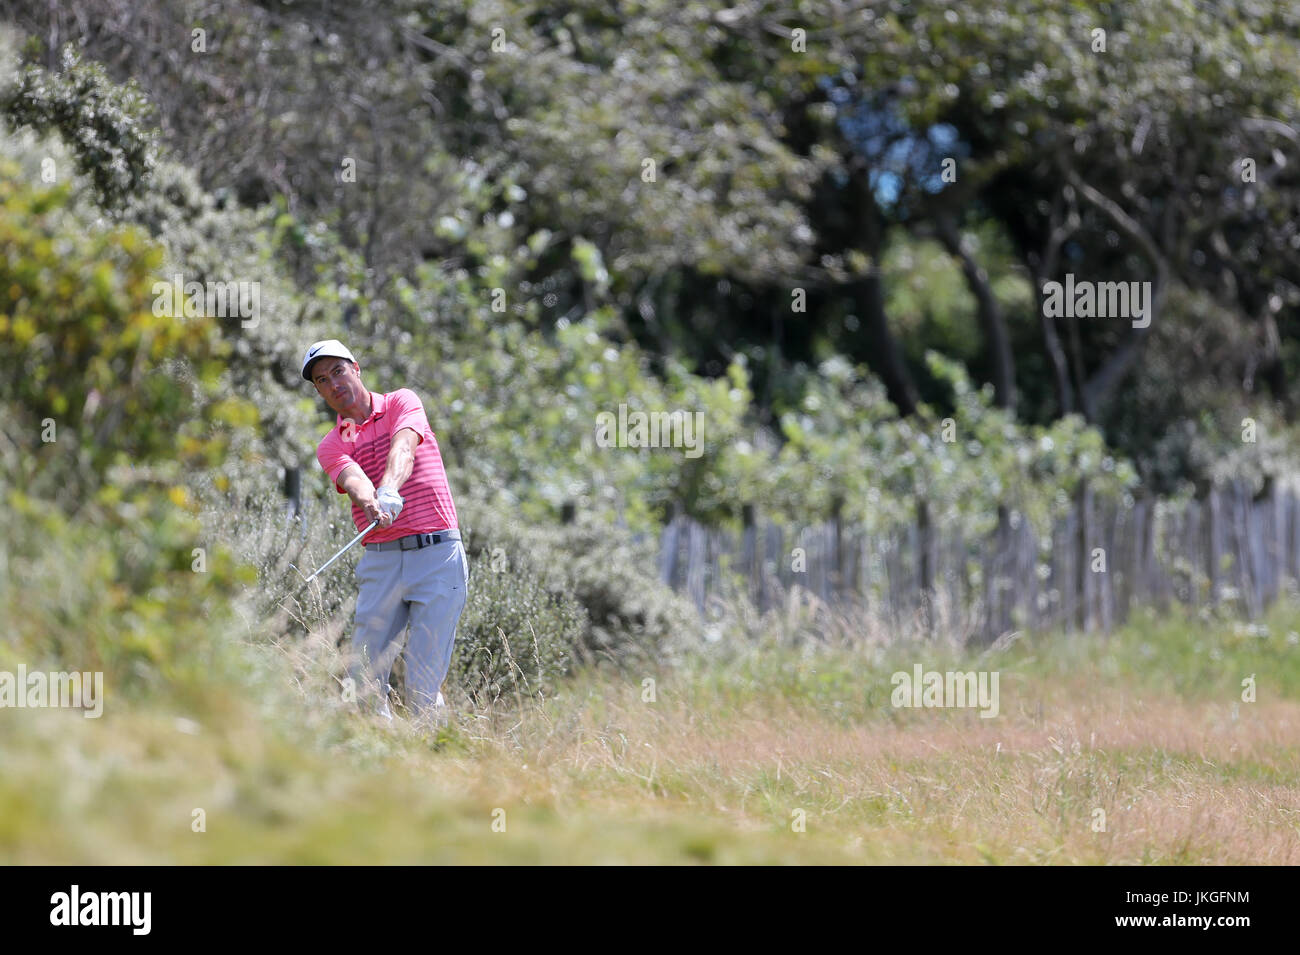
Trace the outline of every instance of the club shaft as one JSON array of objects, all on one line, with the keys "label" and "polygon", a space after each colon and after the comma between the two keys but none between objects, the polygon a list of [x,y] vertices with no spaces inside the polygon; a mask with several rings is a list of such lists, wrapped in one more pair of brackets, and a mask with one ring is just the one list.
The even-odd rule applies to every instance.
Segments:
[{"label": "club shaft", "polygon": [[378,519],[363,530],[316,571],[303,582],[308,583],[324,571],[352,547],[374,529],[379,524]]}]

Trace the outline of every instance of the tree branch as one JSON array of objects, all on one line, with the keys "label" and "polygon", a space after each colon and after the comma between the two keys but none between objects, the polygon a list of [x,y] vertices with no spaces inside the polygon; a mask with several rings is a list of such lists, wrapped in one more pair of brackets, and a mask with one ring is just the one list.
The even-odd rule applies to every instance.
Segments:
[{"label": "tree branch", "polygon": [[1142,327],[1132,327],[1127,338],[1107,359],[1083,387],[1082,400],[1086,417],[1091,421],[1095,419],[1097,408],[1121,379],[1138,355],[1142,344],[1162,308],[1168,282],[1168,265],[1165,257],[1147,230],[1114,201],[1083,180],[1076,170],[1065,166],[1064,171],[1068,181],[1082,197],[1106,216],[1126,235],[1136,243],[1151,261],[1156,270],[1148,324]]}]

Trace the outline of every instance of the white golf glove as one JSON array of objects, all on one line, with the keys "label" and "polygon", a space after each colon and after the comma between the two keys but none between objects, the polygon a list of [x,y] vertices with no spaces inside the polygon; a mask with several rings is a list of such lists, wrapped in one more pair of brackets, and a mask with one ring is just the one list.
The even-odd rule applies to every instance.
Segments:
[{"label": "white golf glove", "polygon": [[390,514],[395,523],[404,505],[404,501],[395,488],[388,486],[381,486],[376,493],[376,500],[381,509]]}]

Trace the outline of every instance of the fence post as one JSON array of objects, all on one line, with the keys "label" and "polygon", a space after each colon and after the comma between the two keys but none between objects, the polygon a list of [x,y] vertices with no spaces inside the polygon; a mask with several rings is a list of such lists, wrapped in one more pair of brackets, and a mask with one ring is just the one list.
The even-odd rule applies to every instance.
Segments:
[{"label": "fence post", "polygon": [[676,588],[676,576],[678,561],[680,527],[677,519],[678,513],[678,505],[676,501],[671,501],[668,508],[667,520],[662,531],[660,545],[661,549],[660,576],[662,581],[670,587]]},{"label": "fence post", "polygon": [[762,605],[762,581],[761,560],[758,554],[756,519],[756,509],[752,503],[743,503],[742,508],[742,523],[743,527],[742,548],[742,566],[746,579],[749,598],[757,607]]},{"label": "fence post", "polygon": [[920,605],[923,626],[927,637],[932,635],[933,627],[932,611],[933,595],[933,570],[931,556],[932,527],[928,498],[918,496],[916,504],[916,514],[918,537],[918,574]]},{"label": "fence post", "polygon": [[1221,528],[1220,511],[1220,502],[1216,488],[1211,484],[1207,494],[1207,529],[1208,533],[1207,550],[1207,575],[1209,586],[1209,602],[1211,607],[1217,607],[1219,595],[1220,545]]},{"label": "fence post", "polygon": [[1076,575],[1078,600],[1079,598],[1077,624],[1085,633],[1092,630],[1093,613],[1092,602],[1093,591],[1089,542],[1092,528],[1091,499],[1091,492],[1086,479],[1080,479],[1076,497],[1076,505],[1078,516]]},{"label": "fence post", "polygon": [[1293,487],[1288,487],[1285,498],[1287,519],[1285,524],[1286,530],[1286,538],[1285,551],[1287,555],[1286,571],[1288,579],[1288,588],[1292,589],[1295,583],[1300,576],[1300,546],[1297,546],[1297,532],[1300,532],[1300,507]]},{"label": "fence post", "polygon": [[1266,502],[1264,513],[1267,530],[1264,544],[1266,568],[1264,601],[1267,606],[1274,602],[1282,591],[1282,567],[1284,563],[1283,525],[1284,521],[1284,507],[1278,480],[1271,474],[1267,476],[1264,494]]},{"label": "fence post", "polygon": [[999,502],[997,509],[996,545],[994,563],[994,595],[997,612],[996,624],[991,637],[995,639],[1009,630],[1017,592],[1013,589],[1015,582],[1011,571],[1015,560],[1012,542],[1011,514],[1009,506],[1004,502]]},{"label": "fence post", "polygon": [[832,534],[832,553],[830,557],[831,568],[830,579],[831,591],[834,597],[838,600],[842,593],[843,585],[843,553],[842,540],[843,526],[842,521],[843,499],[837,494],[832,500],[831,506]]}]

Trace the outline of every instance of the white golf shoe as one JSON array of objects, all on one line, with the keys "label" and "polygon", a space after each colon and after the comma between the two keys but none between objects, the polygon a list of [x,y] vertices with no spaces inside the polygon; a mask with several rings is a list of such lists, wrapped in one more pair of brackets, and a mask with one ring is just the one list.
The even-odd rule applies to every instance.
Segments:
[{"label": "white golf shoe", "polygon": [[450,719],[450,708],[446,703],[443,695],[439,691],[434,702],[426,707],[420,714],[421,721],[438,728],[444,728],[448,726]]},{"label": "white golf shoe", "polygon": [[375,712],[377,716],[390,723],[394,721],[394,717],[390,708],[389,699],[391,692],[391,686],[385,686],[383,691],[379,697]]}]

